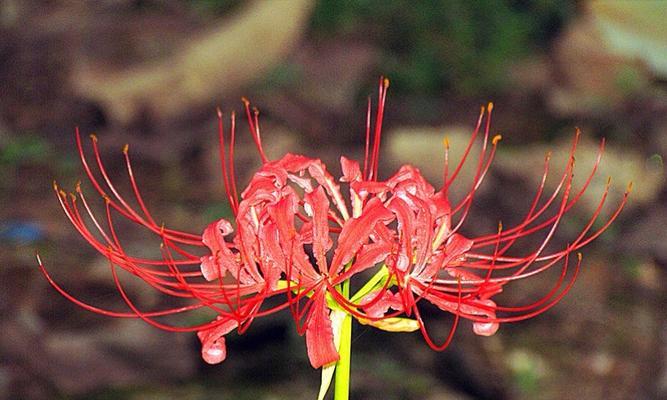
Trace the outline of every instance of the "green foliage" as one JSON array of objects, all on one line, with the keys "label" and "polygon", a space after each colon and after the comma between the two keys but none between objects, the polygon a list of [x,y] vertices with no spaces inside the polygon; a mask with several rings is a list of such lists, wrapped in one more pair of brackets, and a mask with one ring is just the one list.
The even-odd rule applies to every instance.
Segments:
[{"label": "green foliage", "polygon": [[517,58],[523,57],[546,46],[566,18],[575,12],[574,2],[570,0],[558,2],[519,0],[442,1],[432,0],[416,2],[372,0],[320,0],[314,12],[311,29],[318,36],[343,35],[359,36],[371,40],[385,50],[382,71],[391,77],[393,89],[405,93],[438,94],[444,89],[454,90],[462,94],[474,94],[482,91],[501,90],[505,87],[507,66]]},{"label": "green foliage", "polygon": [[39,137],[32,135],[17,135],[9,138],[0,148],[0,165],[14,165],[34,163],[35,164],[42,164],[52,156],[52,149],[47,141]]},{"label": "green foliage", "polygon": [[193,10],[201,14],[206,15],[212,15],[210,14],[218,15],[223,14],[232,10],[242,3],[240,0],[190,0],[189,5]]},{"label": "green foliage", "polygon": [[[19,184],[27,176],[38,176],[43,179],[39,169],[50,168],[57,171],[54,175],[65,175],[72,174],[78,166],[76,159],[69,156],[61,156],[47,139],[34,134],[17,134],[17,135],[0,136],[0,193],[4,194],[9,189]],[[19,171],[23,171],[23,178],[19,178]],[[47,179],[47,185],[51,182]],[[1,201],[4,196],[0,196]]]},{"label": "green foliage", "polygon": [[508,362],[516,387],[523,393],[527,395],[534,395],[540,387],[540,380],[545,368],[541,359],[537,354],[530,353],[520,350],[518,350],[509,355]]},{"label": "green foliage", "polygon": [[205,207],[203,211],[203,218],[208,221],[219,220],[217,219],[224,218],[230,220],[234,220],[234,215],[232,211],[227,202],[220,202],[211,204]]}]

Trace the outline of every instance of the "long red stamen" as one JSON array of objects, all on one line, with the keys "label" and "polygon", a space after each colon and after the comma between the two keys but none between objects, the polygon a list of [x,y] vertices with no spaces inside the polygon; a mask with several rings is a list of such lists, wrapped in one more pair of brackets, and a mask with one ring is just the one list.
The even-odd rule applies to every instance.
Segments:
[{"label": "long red stamen", "polygon": [[230,206],[235,214],[237,213],[236,207],[235,198],[234,198],[227,167],[226,154],[225,156],[226,151],[223,118],[222,111],[217,107],[218,132],[219,150],[219,154],[221,166],[221,170],[225,192]]},{"label": "long red stamen", "polygon": [[250,132],[256,147],[261,159],[264,164],[268,162],[268,159],[265,154],[262,146],[260,133],[258,123],[258,112],[256,108],[251,115],[250,103],[246,98],[242,98],[245,110]]},{"label": "long red stamen", "polygon": [[369,179],[369,173],[368,169],[369,165],[369,152],[370,144],[371,122],[371,107],[372,105],[370,96],[368,97],[367,104],[366,122],[365,139],[365,147],[364,158],[363,175],[364,179]]}]

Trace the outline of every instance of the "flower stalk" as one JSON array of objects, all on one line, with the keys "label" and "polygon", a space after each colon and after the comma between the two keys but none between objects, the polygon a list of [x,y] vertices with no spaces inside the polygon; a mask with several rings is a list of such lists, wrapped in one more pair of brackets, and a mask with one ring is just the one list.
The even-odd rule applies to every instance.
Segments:
[{"label": "flower stalk", "polygon": [[[334,387],[334,400],[349,400],[351,368],[351,344],[352,322],[352,316],[346,312],[342,323],[340,337],[340,345],[338,351],[340,357],[336,364]],[[346,281],[341,284],[341,291],[344,298],[349,299],[349,281]]]}]

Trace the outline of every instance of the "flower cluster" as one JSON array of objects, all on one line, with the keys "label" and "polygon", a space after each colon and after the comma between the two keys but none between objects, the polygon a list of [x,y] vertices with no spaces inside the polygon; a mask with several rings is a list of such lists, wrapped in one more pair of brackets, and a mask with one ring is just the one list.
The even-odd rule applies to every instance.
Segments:
[{"label": "flower cluster", "polygon": [[[341,156],[342,177],[335,179],[320,160],[292,154],[270,161],[263,151],[257,112],[244,100],[249,129],[263,164],[238,196],[234,167],[235,116],[232,112],[228,149],[222,114],[218,111],[220,150],[223,181],[235,221],[215,220],[199,235],[177,231],[157,224],[145,205],[133,173],[127,147],[123,151],[136,206],[124,199],[111,181],[100,156],[96,138],[91,135],[94,165],[86,158],[78,130],[76,138],[83,167],[96,191],[105,199],[106,212],[102,219],[94,214],[79,186],[71,196],[53,185],[66,216],[83,237],[108,260],[113,280],[129,309],[128,313],[101,309],[77,299],[56,283],[39,263],[49,282],[64,296],[84,308],[107,316],[139,318],[159,328],[174,331],[195,331],[202,343],[203,360],[218,364],[226,358],[225,335],[235,330],[242,334],[255,319],[286,309],[292,314],[298,332],[305,336],[309,360],[314,368],[330,365],[340,358],[334,339],[338,328],[333,313],[344,313],[367,325],[391,331],[420,331],[430,347],[440,350],[448,346],[461,318],[471,320],[474,333],[485,336],[494,335],[500,324],[531,318],[551,308],[570,290],[580,268],[581,256],[576,251],[598,237],[619,214],[627,199],[627,194],[606,221],[593,228],[607,197],[608,184],[598,206],[579,234],[565,247],[555,251],[545,251],[564,216],[583,195],[595,175],[600,156],[582,187],[576,190],[572,183],[574,160],[579,134],[575,135],[567,163],[552,193],[545,194],[545,183],[549,170],[549,156],[545,161],[542,179],[522,220],[517,225],[478,237],[465,237],[460,231],[477,191],[491,164],[500,136],[490,137],[491,104],[483,107],[461,160],[450,170],[447,160],[443,170],[444,184],[438,191],[413,166],[405,165],[385,181],[378,178],[381,131],[388,81],[381,79],[374,122],[368,101],[364,165]],[[501,306],[493,299],[511,282],[533,276],[557,266],[561,270],[553,287],[541,298],[522,306]],[[147,259],[126,253],[112,222],[117,214],[153,232],[161,241],[161,259]],[[142,311],[126,292],[118,275],[118,267],[138,277],[160,293],[189,300],[185,306],[157,311]],[[426,303],[455,316],[452,326],[441,345],[434,342],[421,315]],[[465,196],[457,203],[450,203],[448,193],[464,164],[478,151],[474,177]],[[205,308],[213,313],[210,322],[188,327],[166,325],[160,317]],[[516,241],[529,236],[535,238],[535,248],[514,250]],[[348,286],[352,280],[358,290],[351,294]]]}]

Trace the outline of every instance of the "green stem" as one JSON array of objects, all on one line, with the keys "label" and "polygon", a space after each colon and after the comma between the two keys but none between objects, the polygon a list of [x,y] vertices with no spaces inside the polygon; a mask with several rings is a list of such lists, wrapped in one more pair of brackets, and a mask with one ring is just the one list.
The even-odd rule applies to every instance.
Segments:
[{"label": "green stem", "polygon": [[369,293],[373,290],[380,286],[384,285],[388,276],[388,268],[384,264],[374,276],[369,279],[364,286],[355,293],[352,297],[350,301],[354,303],[360,300]]},{"label": "green stem", "polygon": [[[339,360],[336,365],[335,373],[334,392],[334,400],[349,400],[350,372],[351,350],[351,343],[352,321],[351,315],[346,313],[342,325],[339,352]],[[345,298],[349,298],[349,281],[346,281],[341,284],[342,294]]]}]

